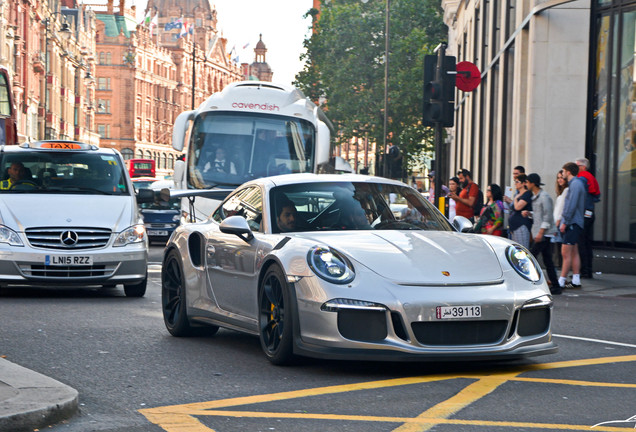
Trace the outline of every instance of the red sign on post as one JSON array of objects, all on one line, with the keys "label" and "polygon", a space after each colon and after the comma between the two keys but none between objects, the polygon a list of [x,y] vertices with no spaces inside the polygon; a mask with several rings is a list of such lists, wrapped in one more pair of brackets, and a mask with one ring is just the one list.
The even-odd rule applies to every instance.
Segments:
[{"label": "red sign on post", "polygon": [[467,92],[471,92],[476,89],[479,85],[481,81],[481,74],[477,66],[470,62],[465,61],[457,63],[456,68],[457,73],[456,80],[456,87],[460,90]]}]

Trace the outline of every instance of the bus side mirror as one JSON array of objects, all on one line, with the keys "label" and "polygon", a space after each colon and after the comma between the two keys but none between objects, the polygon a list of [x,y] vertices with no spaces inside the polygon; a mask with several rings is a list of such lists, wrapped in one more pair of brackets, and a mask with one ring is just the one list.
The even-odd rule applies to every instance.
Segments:
[{"label": "bus side mirror", "polygon": [[184,188],[184,178],[186,166],[186,162],[182,160],[178,160],[174,162],[173,180],[175,184],[175,188],[179,190]]},{"label": "bus side mirror", "polygon": [[178,151],[182,151],[185,145],[185,141],[186,133],[189,127],[189,122],[194,119],[196,111],[185,111],[178,116],[175,121],[173,128],[172,141],[172,145],[174,149]]},{"label": "bus side mirror", "polygon": [[317,132],[316,159],[316,164],[317,166],[321,164],[328,163],[330,159],[331,148],[330,147],[330,131],[328,125],[321,121],[318,121],[317,126]]}]

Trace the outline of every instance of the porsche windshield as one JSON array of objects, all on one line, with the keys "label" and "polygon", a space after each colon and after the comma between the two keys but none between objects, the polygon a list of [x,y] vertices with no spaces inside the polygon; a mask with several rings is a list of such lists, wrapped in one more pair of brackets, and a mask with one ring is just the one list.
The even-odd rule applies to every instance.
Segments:
[{"label": "porsche windshield", "polygon": [[261,114],[227,113],[203,113],[195,120],[190,141],[188,160],[188,187],[202,189],[218,185],[237,186],[251,179],[279,174],[312,172],[314,163],[315,133],[314,126],[309,122],[298,118]]},{"label": "porsche windshield", "polygon": [[0,166],[3,176],[0,185],[0,193],[61,193],[117,195],[129,195],[126,179],[126,174],[118,158],[113,154],[107,154],[95,152],[55,151],[38,151],[28,152],[5,152],[0,160]]},{"label": "porsche windshield", "polygon": [[273,211],[271,223],[274,232],[315,231],[322,230],[366,230],[377,229],[455,231],[445,217],[423,198],[421,194],[410,187],[388,184],[365,182],[325,182],[296,184],[276,187],[270,191],[270,207]]}]

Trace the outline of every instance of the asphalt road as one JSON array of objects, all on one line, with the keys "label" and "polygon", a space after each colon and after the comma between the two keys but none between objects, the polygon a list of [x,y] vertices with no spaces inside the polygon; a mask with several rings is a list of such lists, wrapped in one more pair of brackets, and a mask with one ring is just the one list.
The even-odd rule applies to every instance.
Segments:
[{"label": "asphalt road", "polygon": [[[107,291],[6,289],[0,291],[0,353],[12,362],[44,374],[79,390],[80,413],[66,422],[44,429],[51,432],[270,431],[531,431],[586,430],[598,423],[636,416],[636,332],[633,315],[636,299],[628,297],[604,297],[568,294],[556,298],[554,331],[559,353],[517,362],[495,363],[393,363],[305,360],[295,367],[273,367],[261,353],[258,338],[222,329],[214,337],[174,338],[164,328],[161,312],[159,271],[161,248],[153,245],[151,255],[151,281],[144,299],[125,298],[122,287]],[[635,427],[633,422],[608,424],[592,430],[622,430]]]}]

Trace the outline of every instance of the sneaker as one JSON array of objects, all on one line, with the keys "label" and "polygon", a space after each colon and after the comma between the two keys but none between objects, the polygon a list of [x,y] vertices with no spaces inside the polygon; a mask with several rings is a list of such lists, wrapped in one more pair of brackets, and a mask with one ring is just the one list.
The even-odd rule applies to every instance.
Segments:
[{"label": "sneaker", "polygon": [[561,295],[562,293],[562,289],[559,287],[560,288],[556,289],[551,288],[550,291],[552,295]]},{"label": "sneaker", "polygon": [[565,286],[566,289],[580,289],[581,287],[581,285],[579,284],[574,284],[571,282],[567,282]]}]

